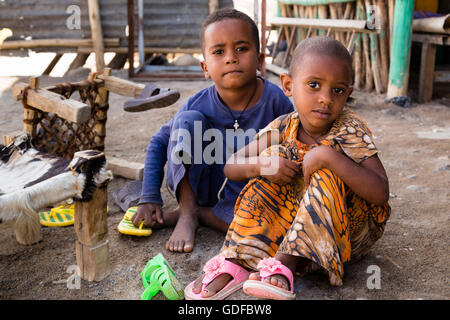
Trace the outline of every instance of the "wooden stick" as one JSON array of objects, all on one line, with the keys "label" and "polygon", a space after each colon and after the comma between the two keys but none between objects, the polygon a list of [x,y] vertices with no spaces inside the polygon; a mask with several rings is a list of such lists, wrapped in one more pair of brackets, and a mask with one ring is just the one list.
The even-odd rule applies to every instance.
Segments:
[{"label": "wooden stick", "polygon": [[81,53],[77,53],[76,57],[74,59],[70,65],[68,69],[68,71],[73,70],[78,68],[83,67],[86,61],[89,56],[89,54]]},{"label": "wooden stick", "polygon": [[63,54],[57,53],[50,63],[49,64],[42,74],[43,75],[49,75],[60,59],[62,58]]},{"label": "wooden stick", "polygon": [[[281,4],[280,2],[280,5],[282,16],[283,17],[289,18],[288,14],[287,16],[286,6],[285,4]],[[286,26],[282,26],[285,27],[281,29],[284,29],[280,31],[284,31],[284,35],[286,40],[289,39],[289,31],[287,27]]]},{"label": "wooden stick", "polygon": [[[37,116],[37,113],[35,108],[34,110],[34,105],[27,100],[27,106],[31,106],[29,107],[24,107],[23,125],[23,129],[22,130],[27,133],[33,138],[36,134],[36,124],[34,123]],[[29,80],[29,84],[30,88],[34,90],[38,90],[39,86],[39,78],[37,77],[31,77]],[[22,83],[24,89],[28,85],[24,84],[26,83]],[[14,90],[15,86],[14,85],[13,92],[13,96],[15,96]],[[31,89],[27,92],[30,93]]]},{"label": "wooden stick", "polygon": [[[368,35],[364,34],[361,34],[362,42],[362,47],[364,67],[363,70],[365,87],[364,85],[364,91],[371,91],[373,88],[373,81],[371,64],[370,57],[370,49]],[[361,15],[361,19],[365,21],[366,17],[366,13],[365,9],[364,0],[357,0],[357,8]]]},{"label": "wooden stick", "polygon": [[[59,39],[45,39],[27,40],[23,40],[5,41],[0,47],[1,50],[9,50],[25,48],[56,47],[71,47],[76,48],[89,47],[93,47],[93,41],[90,39]],[[105,38],[104,41],[106,46],[111,47],[116,47],[120,45],[120,38]]]},{"label": "wooden stick", "polygon": [[[331,4],[329,5],[330,11],[330,15],[333,20],[339,20],[338,15],[337,13],[335,4]],[[341,35],[339,32],[334,32],[335,39],[342,42]]]},{"label": "wooden stick", "polygon": [[296,43],[295,38],[297,32],[297,28],[294,27],[289,40],[289,44],[288,44],[284,59],[281,67],[285,68],[287,66],[287,62],[289,57],[291,54],[291,52],[295,46],[294,44]]},{"label": "wooden stick", "polygon": [[128,179],[137,180],[143,180],[144,163],[132,162],[127,160],[114,157],[108,157],[107,161],[108,165],[107,169],[112,171],[115,176],[120,176]]},{"label": "wooden stick", "polygon": [[393,32],[394,18],[394,14],[395,0],[388,0],[388,4],[389,22],[389,56],[391,53],[392,46]]},{"label": "wooden stick", "polygon": [[282,26],[293,26],[306,28],[310,27],[316,29],[326,29],[331,28],[337,31],[343,31],[347,32],[356,31],[362,33],[377,33],[377,31],[370,30],[366,29],[366,20],[354,20],[330,19],[311,19],[278,17],[274,17],[270,19],[269,23],[273,25]]},{"label": "wooden stick", "polygon": [[[355,43],[354,56],[353,58],[355,69],[354,81],[355,89],[360,90],[362,86],[363,81],[362,72],[363,68],[362,61],[362,48],[361,37],[362,35],[358,33],[356,36]],[[363,13],[361,12],[361,8],[357,6],[355,10],[356,14],[355,18],[359,20],[362,19]]]},{"label": "wooden stick", "polygon": [[[28,106],[47,112],[55,113],[61,117],[76,123],[83,123],[89,119],[91,115],[91,109],[88,105],[73,99],[66,99],[58,94],[45,89],[41,89],[36,86],[35,87],[39,89],[29,89],[27,93],[27,98],[26,102]],[[24,119],[29,120],[24,123],[23,130],[33,136],[35,135],[35,128],[31,124],[34,119],[35,115],[34,110],[25,107]],[[17,83],[13,88],[13,98],[18,101],[22,99],[24,90],[27,84],[23,83]]]},{"label": "wooden stick", "polygon": [[96,58],[96,72],[102,72],[105,66],[104,55],[104,48],[103,35],[101,23],[100,13],[98,0],[88,0],[88,4],[89,18],[91,30],[91,35],[94,49]]},{"label": "wooden stick", "polygon": [[[379,54],[378,49],[378,43],[377,38],[375,34],[370,34],[369,36],[370,54],[372,73],[374,81],[376,92],[380,94],[384,91],[382,82],[381,77],[381,72],[380,70],[381,66]],[[371,4],[370,0],[365,0],[366,8]]]},{"label": "wooden stick", "polygon": [[[344,5],[346,5],[345,10],[343,17],[344,20],[346,20],[350,18],[351,9],[353,4],[354,3],[348,2]],[[349,41],[349,37],[351,37],[351,34],[347,32],[345,36],[345,41],[347,42]]]},{"label": "wooden stick", "polygon": [[430,101],[432,97],[433,90],[434,74],[435,67],[436,45],[431,43],[424,42],[422,43],[421,62],[420,68],[419,87],[419,99],[418,99],[420,103],[425,103]]},{"label": "wooden stick", "polygon": [[388,42],[389,30],[387,12],[384,0],[377,0],[377,4],[379,12],[380,24],[381,29],[379,35],[380,56],[381,60],[381,75],[383,87],[387,88],[388,83],[389,71],[389,40]]},{"label": "wooden stick", "polygon": [[127,80],[112,76],[103,74],[104,75],[97,75],[97,78],[104,81],[104,85],[107,90],[123,96],[132,97],[138,97],[142,91],[145,85],[141,83],[137,83]]},{"label": "wooden stick", "polygon": [[[325,5],[321,5],[318,7],[319,13],[319,18],[322,19],[326,19],[328,18],[328,14],[327,7]],[[321,33],[324,34],[324,32]]]}]

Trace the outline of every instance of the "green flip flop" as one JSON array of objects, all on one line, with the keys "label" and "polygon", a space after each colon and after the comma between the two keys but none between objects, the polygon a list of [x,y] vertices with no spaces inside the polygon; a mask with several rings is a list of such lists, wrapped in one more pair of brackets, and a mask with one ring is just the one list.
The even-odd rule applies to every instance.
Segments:
[{"label": "green flip flop", "polygon": [[144,269],[142,270],[141,275],[145,289],[141,296],[141,300],[150,300],[161,290],[164,296],[170,300],[179,300],[184,299],[184,291],[181,285],[177,279],[174,271],[161,253],[159,253],[147,263]]}]

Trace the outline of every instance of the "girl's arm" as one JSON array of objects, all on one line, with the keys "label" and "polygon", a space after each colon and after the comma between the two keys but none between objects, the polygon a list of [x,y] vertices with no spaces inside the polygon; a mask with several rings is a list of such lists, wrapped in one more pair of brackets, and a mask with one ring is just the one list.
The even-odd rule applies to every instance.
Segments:
[{"label": "girl's arm", "polygon": [[322,168],[327,168],[342,179],[354,192],[364,199],[377,205],[382,205],[386,204],[389,198],[389,188],[388,179],[384,167],[376,154],[358,164],[349,158],[330,147],[324,146],[320,146],[313,149],[306,154],[303,161],[303,169],[305,185],[309,184],[310,175],[315,171]]},{"label": "girl's arm", "polygon": [[245,181],[259,176],[263,176],[276,183],[287,183],[291,182],[296,174],[300,173],[300,167],[293,161],[280,157],[276,155],[268,157],[260,154],[261,152],[272,145],[277,143],[276,137],[271,135],[275,132],[269,131],[257,140],[254,140],[246,146],[235,153],[229,158],[224,168],[225,176],[231,180],[238,181]]}]

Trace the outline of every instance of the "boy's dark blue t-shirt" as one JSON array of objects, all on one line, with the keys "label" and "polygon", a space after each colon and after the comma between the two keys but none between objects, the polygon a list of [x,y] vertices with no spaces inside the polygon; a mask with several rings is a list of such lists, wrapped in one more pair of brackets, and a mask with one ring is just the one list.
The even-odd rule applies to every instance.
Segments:
[{"label": "boy's dark blue t-shirt", "polygon": [[[205,116],[211,127],[220,130],[225,141],[228,133],[234,132],[233,127],[235,120],[239,118],[239,129],[248,134],[254,135],[279,116],[293,111],[293,105],[280,88],[266,79],[260,77],[264,82],[264,89],[258,102],[243,112],[239,111],[233,111],[223,104],[214,85],[200,91],[190,98],[180,109],[177,114],[184,111],[191,110],[199,111]],[[160,190],[164,176],[164,167],[167,161],[167,150],[172,130],[174,117],[164,124],[160,129],[151,139],[147,151],[144,171],[143,188],[140,203],[163,203]],[[247,182],[229,181],[226,185],[217,204],[213,209],[219,218],[224,219],[224,215],[232,218],[234,211],[234,205],[238,195]],[[242,147],[242,141],[233,145],[224,141],[224,149],[223,156],[222,171],[228,157]],[[229,223],[232,221],[228,218],[224,220]],[[245,139],[247,144],[251,139]]]}]

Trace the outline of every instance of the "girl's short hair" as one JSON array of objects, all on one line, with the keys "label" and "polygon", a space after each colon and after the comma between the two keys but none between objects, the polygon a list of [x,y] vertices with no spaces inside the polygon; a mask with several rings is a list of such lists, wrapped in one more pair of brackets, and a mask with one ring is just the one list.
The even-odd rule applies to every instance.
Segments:
[{"label": "girl's short hair", "polygon": [[254,21],[246,14],[242,12],[232,8],[223,8],[215,11],[208,16],[204,22],[201,28],[200,37],[200,42],[202,50],[204,45],[204,36],[206,28],[211,24],[224,20],[229,19],[235,19],[240,20],[246,23],[249,27],[251,31],[251,35],[257,49],[258,54],[260,50],[259,33],[258,28]]},{"label": "girl's short hair", "polygon": [[352,58],[349,52],[344,45],[340,42],[332,38],[324,36],[318,36],[303,40],[298,44],[292,56],[292,57],[289,69],[289,73],[293,76],[293,75],[304,58],[306,54],[321,54],[332,57],[340,59],[347,64],[351,74],[353,73],[352,66]]}]

